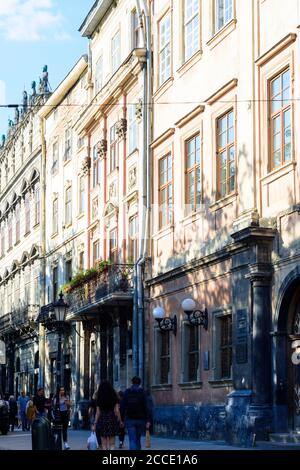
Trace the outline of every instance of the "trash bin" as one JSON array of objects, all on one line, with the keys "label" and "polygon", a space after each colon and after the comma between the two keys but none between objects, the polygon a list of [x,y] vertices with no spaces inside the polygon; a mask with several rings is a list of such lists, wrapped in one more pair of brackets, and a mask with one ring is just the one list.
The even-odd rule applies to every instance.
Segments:
[{"label": "trash bin", "polygon": [[42,416],[38,416],[32,423],[32,450],[50,450],[50,423],[47,418]]}]

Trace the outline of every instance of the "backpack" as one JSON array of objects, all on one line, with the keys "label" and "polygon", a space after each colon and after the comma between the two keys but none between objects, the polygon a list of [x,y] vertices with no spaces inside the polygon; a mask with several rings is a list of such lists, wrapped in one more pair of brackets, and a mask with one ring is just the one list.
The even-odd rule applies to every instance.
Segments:
[{"label": "backpack", "polygon": [[130,389],[126,390],[126,407],[125,409],[127,418],[136,419],[146,419],[147,412],[146,401],[146,397],[144,392],[142,388],[136,389]]}]

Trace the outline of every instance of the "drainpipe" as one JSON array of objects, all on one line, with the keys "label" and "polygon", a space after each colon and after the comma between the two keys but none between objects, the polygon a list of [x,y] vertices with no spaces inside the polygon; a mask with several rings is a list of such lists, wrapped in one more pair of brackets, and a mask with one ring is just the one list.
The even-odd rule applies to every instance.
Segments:
[{"label": "drainpipe", "polygon": [[[41,254],[40,258],[41,266],[40,273],[41,271],[41,285],[40,306],[44,306],[46,304],[45,300],[46,296],[46,151],[45,128],[45,118],[40,118],[41,151]],[[40,322],[39,324],[39,374],[39,387],[45,387],[45,349],[46,337],[45,328]]]},{"label": "drainpipe", "polygon": [[133,364],[134,372],[138,371],[138,374],[144,383],[144,318],[145,314],[144,303],[144,293],[143,274],[148,253],[149,234],[150,198],[150,154],[151,110],[149,104],[152,86],[151,79],[151,72],[152,68],[151,59],[151,46],[150,19],[148,9],[143,0],[136,0],[137,11],[141,22],[141,28],[144,24],[145,31],[143,39],[146,47],[146,63],[143,68],[143,138],[142,157],[140,160],[140,192],[139,196],[142,201],[142,220],[140,234],[139,258],[135,265],[134,276],[134,292],[133,333]]}]

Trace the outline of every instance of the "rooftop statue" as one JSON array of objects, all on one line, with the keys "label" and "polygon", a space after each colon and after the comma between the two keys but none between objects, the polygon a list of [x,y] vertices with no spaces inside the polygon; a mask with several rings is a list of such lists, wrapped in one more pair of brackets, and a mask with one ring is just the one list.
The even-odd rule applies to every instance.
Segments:
[{"label": "rooftop statue", "polygon": [[19,118],[20,116],[18,107],[16,105],[15,112],[14,123],[17,124],[19,123]]},{"label": "rooftop statue", "polygon": [[32,81],[31,87],[32,89],[32,96],[36,96],[37,92],[36,94],[36,81]]},{"label": "rooftop statue", "polygon": [[1,146],[3,147],[5,144],[5,139],[6,141],[4,133],[1,138]]},{"label": "rooftop statue", "polygon": [[24,89],[23,96],[23,112],[26,113],[28,105],[28,96],[26,91]]}]

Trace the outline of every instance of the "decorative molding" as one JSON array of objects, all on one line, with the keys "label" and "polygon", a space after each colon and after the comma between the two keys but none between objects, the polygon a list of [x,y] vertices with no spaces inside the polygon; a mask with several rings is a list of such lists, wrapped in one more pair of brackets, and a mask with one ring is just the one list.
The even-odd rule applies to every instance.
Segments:
[{"label": "decorative molding", "polygon": [[135,166],[129,170],[128,179],[128,191],[130,191],[136,186],[137,180],[137,167]]},{"label": "decorative molding", "polygon": [[100,159],[101,159],[105,158],[107,151],[107,140],[105,139],[103,139],[99,141],[97,145],[97,153]]},{"label": "decorative molding", "polygon": [[151,143],[150,146],[153,149],[160,145],[163,142],[170,137],[175,133],[175,128],[173,127],[171,127],[162,134]]},{"label": "decorative molding", "polygon": [[217,101],[223,96],[236,87],[238,83],[238,79],[236,78],[234,78],[223,86],[207,99],[204,101],[210,105],[214,104]]},{"label": "decorative molding", "polygon": [[204,112],[205,108],[205,106],[204,105],[200,105],[198,106],[188,113],[178,121],[175,124],[176,127],[181,128],[187,124],[187,123],[200,114]]},{"label": "decorative molding", "polygon": [[125,118],[121,118],[116,124],[116,132],[119,138],[123,138],[125,135],[127,131],[127,121]]},{"label": "decorative molding", "polygon": [[140,98],[135,106],[135,113],[137,122],[141,123],[143,115],[143,100]]},{"label": "decorative molding", "polygon": [[290,33],[286,36],[276,44],[268,51],[265,53],[255,61],[256,64],[261,67],[263,65],[267,62],[271,60],[274,56],[278,55],[281,51],[289,46],[294,42],[296,41],[297,36],[298,35],[294,33]]}]

